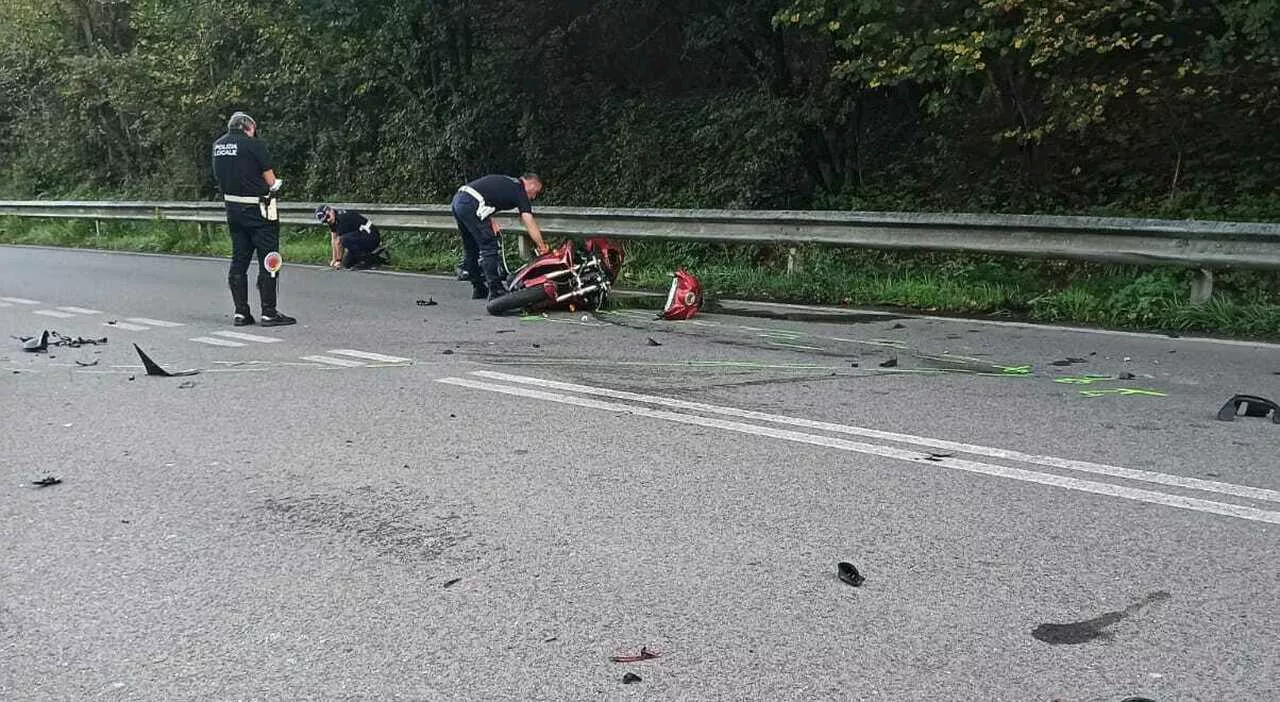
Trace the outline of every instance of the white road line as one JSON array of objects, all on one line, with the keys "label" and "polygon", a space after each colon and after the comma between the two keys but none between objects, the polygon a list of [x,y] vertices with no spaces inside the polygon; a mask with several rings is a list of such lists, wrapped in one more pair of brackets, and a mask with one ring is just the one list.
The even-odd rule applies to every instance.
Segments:
[{"label": "white road line", "polygon": [[158,327],[173,328],[185,326],[185,324],[147,318],[127,318],[128,321],[140,324]]},{"label": "white road line", "polygon": [[197,337],[189,339],[189,340],[194,342],[216,346],[231,347],[243,347],[247,344],[213,337]]},{"label": "white road line", "polygon": [[101,311],[72,306],[63,306],[56,308],[62,311],[69,312],[76,314],[87,315],[93,315],[102,314]]},{"label": "white road line", "polygon": [[33,314],[57,318],[71,318],[76,316],[76,315],[55,310],[34,310]]},{"label": "white road line", "polygon": [[1035,454],[872,429],[797,418],[694,402],[487,371],[474,371],[472,375],[491,379],[658,405],[670,408],[696,411],[884,440],[1069,470],[1267,501],[1280,502],[1280,491],[1220,482]]},{"label": "white road line", "polygon": [[278,338],[257,335],[231,331],[218,331],[212,333],[213,335],[242,340],[263,343],[274,343],[284,341]]},{"label": "white road line", "polygon": [[646,408],[641,406],[612,403],[514,386],[500,385],[463,378],[447,377],[436,380],[441,383],[601,410],[719,429],[906,461],[922,466],[947,468],[1150,503],[1272,524],[1280,524],[1280,513],[1251,507],[1168,494],[1159,492],[954,458],[944,458],[934,461],[927,453],[763,426]]},{"label": "white road line", "polygon": [[334,358],[321,355],[314,355],[301,357],[301,360],[309,361],[343,367],[365,367],[365,363],[348,359]]},{"label": "white road line", "polygon": [[0,300],[10,303],[28,305],[35,305],[42,304],[38,301],[15,297],[0,297]]},{"label": "white road line", "polygon": [[8,307],[12,307],[13,303],[6,302],[0,301],[0,308]]},{"label": "white road line", "polygon": [[128,323],[129,322],[117,322],[113,324],[104,323],[103,325],[112,328],[118,328],[131,331],[138,331],[149,330],[150,327]]},{"label": "white road line", "polygon": [[409,362],[411,359],[397,357],[362,351],[346,349],[340,349],[336,350],[329,350],[327,353],[349,356],[369,360],[393,363],[400,363]]}]

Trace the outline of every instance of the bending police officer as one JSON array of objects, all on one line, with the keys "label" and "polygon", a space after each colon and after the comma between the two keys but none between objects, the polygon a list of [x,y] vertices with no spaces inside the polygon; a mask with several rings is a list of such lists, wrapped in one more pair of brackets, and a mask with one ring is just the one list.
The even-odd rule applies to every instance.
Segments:
[{"label": "bending police officer", "polygon": [[277,308],[277,280],[265,269],[264,260],[267,254],[279,249],[279,225],[276,198],[283,181],[275,177],[272,159],[264,142],[256,138],[256,122],[246,113],[237,111],[228,120],[226,133],[214,142],[212,150],[213,171],[225,201],[226,217],[232,242],[232,252],[228,281],[235,310],[234,319],[235,327],[254,324],[248,300],[248,266],[255,254],[259,262],[256,283],[261,298],[261,326],[279,326],[295,324],[296,320],[279,312]]},{"label": "bending police officer", "polygon": [[516,209],[538,252],[545,253],[548,249],[542,238],[540,230],[531,213],[531,203],[543,189],[543,182],[536,174],[527,173],[518,178],[497,174],[487,175],[464,184],[454,196],[451,205],[452,213],[461,235],[464,251],[463,266],[473,287],[472,299],[492,299],[506,293],[499,226],[491,216],[498,211]]},{"label": "bending police officer", "polygon": [[330,267],[335,268],[368,268],[387,262],[385,249],[381,245],[381,237],[378,228],[365,216],[356,210],[339,209],[326,205],[316,208],[315,215],[318,221],[329,226],[331,237],[331,256]]}]

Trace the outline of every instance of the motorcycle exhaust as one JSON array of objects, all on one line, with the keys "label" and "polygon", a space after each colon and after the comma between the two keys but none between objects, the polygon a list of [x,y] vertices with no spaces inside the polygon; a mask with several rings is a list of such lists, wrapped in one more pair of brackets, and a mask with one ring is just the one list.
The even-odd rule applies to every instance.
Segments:
[{"label": "motorcycle exhaust", "polygon": [[582,296],[600,290],[607,291],[608,286],[601,284],[594,284],[573,292],[566,293],[555,298],[556,303],[567,301],[575,297]]}]

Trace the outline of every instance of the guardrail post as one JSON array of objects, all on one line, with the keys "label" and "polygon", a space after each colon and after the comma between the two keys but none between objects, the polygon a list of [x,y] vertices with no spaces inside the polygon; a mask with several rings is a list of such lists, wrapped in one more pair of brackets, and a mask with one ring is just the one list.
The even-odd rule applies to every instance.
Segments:
[{"label": "guardrail post", "polygon": [[100,220],[94,218],[95,237],[100,239],[101,237],[100,224]]},{"label": "guardrail post", "polygon": [[528,236],[522,233],[517,235],[518,243],[518,252],[521,259],[526,261],[530,259],[530,241]]},{"label": "guardrail post", "polygon": [[790,275],[794,274],[798,264],[798,258],[797,249],[794,247],[789,247],[787,257],[786,274]]},{"label": "guardrail post", "polygon": [[1201,268],[1192,283],[1191,296],[1191,302],[1197,305],[1205,303],[1212,297],[1214,281],[1212,270]]}]

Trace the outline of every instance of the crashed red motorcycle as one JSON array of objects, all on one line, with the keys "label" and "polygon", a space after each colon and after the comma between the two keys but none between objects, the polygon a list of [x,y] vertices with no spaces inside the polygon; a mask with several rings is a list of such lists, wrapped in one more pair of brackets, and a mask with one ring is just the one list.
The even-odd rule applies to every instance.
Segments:
[{"label": "crashed red motorcycle", "polygon": [[539,256],[509,274],[504,282],[507,293],[487,302],[487,311],[492,315],[500,315],[514,310],[523,309],[535,312],[557,309],[598,309],[604,304],[623,263],[624,255],[621,247],[605,238],[591,237],[580,246],[572,240],[566,241],[547,253]]}]

